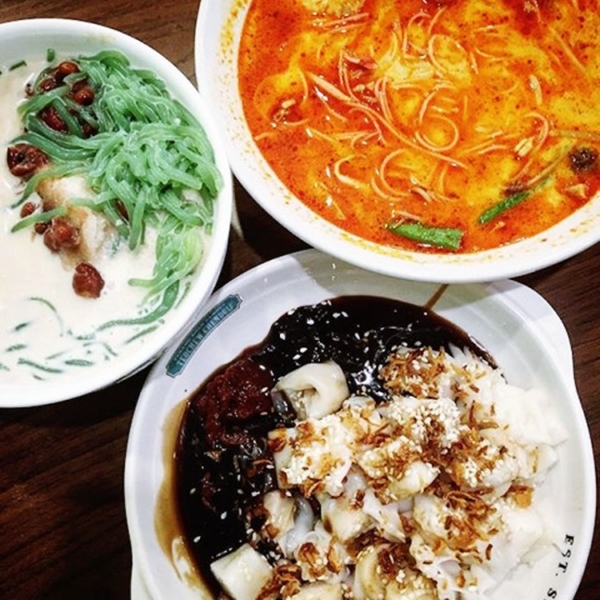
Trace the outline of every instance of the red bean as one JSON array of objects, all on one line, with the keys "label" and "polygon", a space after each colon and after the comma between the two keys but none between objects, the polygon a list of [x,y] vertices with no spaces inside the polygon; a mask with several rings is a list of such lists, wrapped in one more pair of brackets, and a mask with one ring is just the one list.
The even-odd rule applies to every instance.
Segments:
[{"label": "red bean", "polygon": [[45,124],[49,127],[57,132],[64,133],[68,132],[68,127],[64,120],[60,117],[54,108],[50,106],[44,109],[40,113],[40,117]]},{"label": "red bean", "polygon": [[25,143],[19,143],[7,148],[7,164],[10,171],[14,176],[25,178],[29,177],[47,164],[48,158],[45,154],[35,146]]},{"label": "red bean", "polygon": [[92,125],[85,121],[84,120],[81,124],[82,130],[85,137],[90,137],[96,134],[98,132],[97,131]]},{"label": "red bean", "polygon": [[81,241],[79,230],[65,217],[55,217],[50,223],[44,234],[44,244],[53,252],[58,252],[62,250],[67,250],[76,248],[80,245]]},{"label": "red bean", "polygon": [[55,78],[51,76],[49,76],[42,80],[39,84],[39,89],[45,92],[55,89],[59,85]]},{"label": "red bean", "polygon": [[104,281],[97,269],[91,264],[83,261],[76,266],[73,278],[73,289],[77,295],[88,298],[98,298],[104,286]]},{"label": "red bean", "polygon": [[35,203],[28,201],[23,204],[20,211],[20,217],[23,218],[28,216],[34,213],[37,207]]},{"label": "red bean", "polygon": [[41,235],[45,233],[49,226],[47,222],[38,222],[34,224],[34,230],[37,234]]},{"label": "red bean", "polygon": [[71,93],[73,100],[77,103],[83,106],[87,106],[93,103],[95,97],[95,93],[92,87],[87,84],[88,83],[81,81],[83,82],[78,82],[73,85]]},{"label": "red bean", "polygon": [[119,199],[117,199],[116,202],[116,206],[118,211],[121,216],[125,221],[129,222],[129,217],[127,209],[124,203]]},{"label": "red bean", "polygon": [[54,75],[57,80],[58,81],[62,82],[66,76],[80,71],[79,66],[75,63],[71,61],[63,61],[55,68]]}]

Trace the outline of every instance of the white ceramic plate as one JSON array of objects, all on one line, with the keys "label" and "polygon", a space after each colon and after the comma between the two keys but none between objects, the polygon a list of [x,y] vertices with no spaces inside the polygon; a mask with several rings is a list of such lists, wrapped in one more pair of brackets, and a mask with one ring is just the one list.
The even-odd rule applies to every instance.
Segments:
[{"label": "white ceramic plate", "polygon": [[[215,369],[234,358],[245,348],[262,341],[274,321],[291,308],[342,295],[371,295],[389,297],[419,305],[425,304],[439,288],[438,284],[405,281],[364,271],[314,250],[305,251],[273,260],[246,273],[216,292],[205,307],[203,318],[155,364],[142,391],[132,423],[126,458],[125,479],[126,511],[136,569],[151,598],[159,599],[203,597],[176,570],[161,548],[156,526],[157,506],[170,510],[163,486],[173,448],[173,420],[180,415],[185,399]],[[489,284],[463,284],[448,286],[434,306],[434,311],[464,329],[488,349],[511,383],[524,387],[539,386],[550,395],[555,410],[569,432],[569,440],[559,448],[560,461],[544,484],[542,493],[552,498],[559,533],[558,548],[532,570],[524,569],[492,596],[493,600],[504,600],[508,597],[570,600],[574,597],[586,563],[593,534],[596,495],[594,461],[588,429],[574,383],[571,349],[564,326],[548,303],[530,289],[511,281]]]},{"label": "white ceramic plate", "polygon": [[[84,395],[127,377],[148,364],[164,349],[210,296],[220,273],[227,248],[233,201],[232,177],[220,137],[214,125],[214,120],[202,98],[186,76],[157,51],[142,42],[123,33],[97,24],[65,19],[32,19],[0,24],[0,65],[11,65],[21,60],[32,62],[43,60],[48,50],[53,49],[59,57],[90,55],[109,49],[118,50],[128,57],[133,67],[152,70],[165,82],[172,95],[185,105],[203,126],[214,150],[216,163],[223,177],[224,184],[215,204],[215,212],[211,243],[207,249],[201,266],[192,280],[190,290],[179,305],[166,316],[164,324],[151,335],[133,346],[134,350],[120,353],[118,358],[103,361],[71,373],[47,376],[44,380],[33,378],[26,373],[21,379],[0,380],[0,407],[20,407],[46,404]],[[64,333],[60,330],[53,339],[49,334],[46,344],[47,348],[58,351]],[[35,281],[35,263],[32,272],[24,269],[24,275]],[[86,311],[94,310],[92,301]],[[8,341],[1,343],[3,352]]]},{"label": "white ceramic plate", "polygon": [[494,250],[466,254],[446,255],[411,252],[367,242],[334,226],[311,211],[281,183],[259,152],[246,123],[237,83],[237,47],[250,0],[202,0],[197,20],[195,46],[196,77],[199,89],[214,112],[217,124],[226,143],[226,149],[233,172],[253,198],[273,217],[295,235],[312,246],[357,266],[383,274],[419,281],[441,281],[450,283],[499,280],[514,277],[555,264],[580,252],[596,243],[600,237],[600,196],[554,228],[532,238]]}]

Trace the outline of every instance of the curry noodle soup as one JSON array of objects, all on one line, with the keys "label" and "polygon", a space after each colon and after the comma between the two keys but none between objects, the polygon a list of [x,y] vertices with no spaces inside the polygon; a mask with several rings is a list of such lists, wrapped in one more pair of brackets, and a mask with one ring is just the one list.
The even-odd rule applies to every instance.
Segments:
[{"label": "curry noodle soup", "polygon": [[428,1],[350,0],[323,3],[317,0],[252,0],[245,20],[238,59],[240,92],[248,126],[262,154],[282,182],[314,212],[346,231],[373,242],[427,252],[474,252],[496,247],[538,234],[566,218],[597,195],[600,184],[597,153],[600,148],[600,54],[599,49],[600,9],[596,0],[502,0],[492,3],[479,0],[450,0]]}]

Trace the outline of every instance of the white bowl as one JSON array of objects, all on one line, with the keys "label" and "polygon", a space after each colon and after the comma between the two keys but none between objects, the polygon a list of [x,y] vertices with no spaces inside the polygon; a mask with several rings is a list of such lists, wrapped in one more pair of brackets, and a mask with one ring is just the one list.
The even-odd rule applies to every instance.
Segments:
[{"label": "white bowl", "polygon": [[566,220],[534,237],[496,249],[468,254],[429,254],[406,251],[369,242],[350,234],[331,224],[311,211],[283,185],[258,150],[246,123],[237,83],[237,49],[246,13],[251,0],[203,0],[198,13],[195,47],[196,76],[200,90],[212,107],[223,136],[233,172],[255,201],[281,224],[298,237],[312,246],[360,267],[387,275],[420,281],[441,281],[449,283],[499,280],[529,273],[560,262],[595,244],[600,238],[600,196]]},{"label": "white bowl", "polygon": [[[0,62],[5,68],[20,61],[45,60],[48,49],[53,49],[58,56],[89,56],[106,49],[118,50],[128,57],[133,67],[152,70],[165,82],[172,95],[190,110],[204,127],[215,154],[215,161],[222,175],[223,185],[215,204],[213,232],[202,263],[195,274],[189,291],[180,304],[169,312],[158,329],[139,343],[131,344],[132,349],[94,367],[81,368],[74,376],[49,376],[44,380],[30,379],[3,384],[0,372],[0,406],[11,407],[47,404],[83,395],[125,378],[154,360],[210,296],[220,273],[227,247],[233,200],[232,179],[227,159],[211,113],[193,85],[173,64],[149,46],[123,33],[96,24],[62,19],[33,19],[0,24]],[[90,300],[89,310],[94,310],[94,300]],[[47,340],[48,349],[52,347],[53,338]]]},{"label": "white bowl", "polygon": [[[241,351],[264,340],[273,322],[289,309],[344,295],[372,295],[392,298],[423,306],[441,288],[438,284],[404,281],[362,270],[312,249],[277,259],[251,270],[217,291],[206,305],[203,318],[154,365],[139,398],[130,433],[126,457],[125,474],[126,515],[131,539],[134,569],[132,581],[133,600],[211,597],[200,592],[180,543],[169,544],[179,536],[172,490],[173,454],[178,427],[187,397],[216,369],[237,357]],[[588,557],[594,528],[596,495],[594,461],[588,429],[574,383],[571,347],[563,324],[548,303],[530,289],[511,280],[489,284],[456,284],[445,288],[432,309],[474,337],[490,352],[511,383],[525,388],[540,387],[550,398],[552,407],[568,432],[568,441],[558,447],[559,461],[538,491],[553,502],[553,521],[558,525],[558,547],[532,568],[522,568],[493,594],[489,600],[546,597],[547,589],[556,589],[559,599],[573,600]],[[568,555],[568,570],[557,567]]]}]

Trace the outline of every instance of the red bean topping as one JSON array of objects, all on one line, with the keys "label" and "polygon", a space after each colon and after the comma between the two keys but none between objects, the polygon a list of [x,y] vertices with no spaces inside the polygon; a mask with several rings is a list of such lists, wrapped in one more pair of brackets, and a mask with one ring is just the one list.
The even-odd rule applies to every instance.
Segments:
[{"label": "red bean topping", "polygon": [[71,61],[64,61],[46,75],[38,85],[38,89],[44,92],[47,92],[60,86],[63,85],[65,77],[80,70],[77,64]]},{"label": "red bean topping", "polygon": [[54,108],[50,106],[44,109],[40,113],[40,117],[45,124],[52,129],[58,132],[64,133],[68,132],[68,127],[64,120],[60,117]]},{"label": "red bean topping", "polygon": [[65,217],[55,217],[50,223],[44,234],[44,244],[53,252],[77,248],[81,242],[79,230]]},{"label": "red bean topping", "polygon": [[97,131],[92,125],[85,121],[84,120],[81,124],[82,130],[85,137],[90,137],[96,134],[98,132]]},{"label": "red bean topping", "polygon": [[23,218],[28,216],[34,213],[37,207],[35,203],[28,201],[23,204],[20,211],[20,217]]},{"label": "red bean topping", "polygon": [[95,97],[95,93],[92,87],[82,80],[81,82],[76,82],[72,87],[72,97],[75,102],[83,106],[87,106],[93,103]]},{"label": "red bean topping", "polygon": [[7,164],[10,171],[14,176],[25,178],[29,177],[48,163],[48,158],[43,152],[36,147],[32,145],[24,143],[19,143],[7,148]]},{"label": "red bean topping", "polygon": [[62,61],[56,68],[54,73],[57,80],[62,82],[66,76],[80,71],[79,66],[75,63],[71,61]]},{"label": "red bean topping", "polygon": [[39,84],[39,89],[45,92],[51,91],[57,87],[58,87],[58,83],[54,77],[50,76],[42,80]]},{"label": "red bean topping", "polygon": [[104,281],[97,269],[92,264],[85,262],[77,264],[73,278],[73,289],[77,295],[88,298],[98,298],[104,286]]},{"label": "red bean topping", "polygon": [[129,221],[129,217],[127,209],[124,203],[119,199],[117,199],[116,202],[116,206],[119,213],[124,220],[128,222]]},{"label": "red bean topping", "polygon": [[34,224],[34,230],[36,233],[41,235],[45,233],[49,226],[47,222],[38,222]]}]

